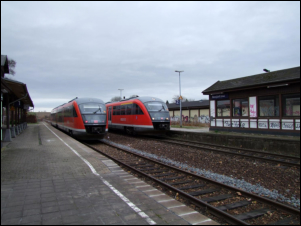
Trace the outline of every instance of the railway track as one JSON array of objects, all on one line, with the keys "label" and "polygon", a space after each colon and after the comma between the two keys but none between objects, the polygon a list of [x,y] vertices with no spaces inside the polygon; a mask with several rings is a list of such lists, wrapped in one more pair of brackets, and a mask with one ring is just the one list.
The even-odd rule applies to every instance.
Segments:
[{"label": "railway track", "polygon": [[291,156],[276,154],[248,149],[243,148],[229,147],[224,146],[200,142],[183,140],[177,139],[169,139],[160,137],[156,137],[152,136],[151,138],[153,138],[162,142],[190,147],[197,148],[203,150],[216,152],[226,154],[238,156],[248,158],[254,159],[262,161],[269,162],[276,164],[280,164],[286,166],[295,167],[293,166],[300,167],[300,158]]},{"label": "railway track", "polygon": [[144,177],[167,189],[169,195],[193,204],[200,209],[208,211],[221,219],[231,224],[247,225],[278,224],[285,224],[287,225],[300,224],[300,210],[288,206],[251,193],[246,192],[242,190],[200,176],[162,163],[124,149],[108,141],[102,140],[106,145],[110,145],[113,149],[106,153],[100,150],[94,145],[85,144],[91,148],[108,157],[119,164]]}]

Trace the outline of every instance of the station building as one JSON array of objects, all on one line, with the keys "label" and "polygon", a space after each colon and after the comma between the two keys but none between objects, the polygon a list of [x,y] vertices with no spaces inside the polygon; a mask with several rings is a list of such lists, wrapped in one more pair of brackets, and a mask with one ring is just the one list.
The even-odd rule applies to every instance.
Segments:
[{"label": "station building", "polygon": [[[209,100],[202,100],[198,101],[184,102],[181,103],[182,111],[182,121],[187,122],[193,122],[210,123],[209,110]],[[170,113],[171,121],[179,121],[180,117],[180,105],[173,103],[171,104],[167,104]]]},{"label": "station building", "polygon": [[34,107],[33,103],[28,92],[26,84],[21,82],[6,78],[5,75],[9,73],[9,69],[8,60],[6,55],[1,55],[1,148],[2,146],[2,142],[10,142],[26,128],[26,114],[30,107]]},{"label": "station building", "polygon": [[288,135],[293,135],[300,136],[300,66],[292,68],[269,72],[264,73],[225,81],[218,81],[214,84],[202,92],[205,95],[209,95],[210,105],[210,130],[219,131],[245,132],[271,134]]}]

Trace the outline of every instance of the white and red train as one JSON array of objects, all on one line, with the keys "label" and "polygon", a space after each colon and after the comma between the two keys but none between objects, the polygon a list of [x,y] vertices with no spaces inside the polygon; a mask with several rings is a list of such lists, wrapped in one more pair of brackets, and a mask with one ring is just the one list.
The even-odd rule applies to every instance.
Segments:
[{"label": "white and red train", "polygon": [[50,121],[52,125],[65,131],[69,133],[70,135],[83,140],[89,140],[102,139],[105,135],[108,130],[108,126],[106,108],[105,103],[101,99],[93,98],[76,98],[66,103],[55,108],[51,112]]},{"label": "white and red train", "polygon": [[170,117],[168,108],[166,104],[160,99],[152,97],[132,97],[134,98],[125,99],[118,102],[106,103],[107,116],[108,120],[108,125],[109,129],[117,129],[126,131],[128,134],[143,133],[164,133],[170,130]]}]

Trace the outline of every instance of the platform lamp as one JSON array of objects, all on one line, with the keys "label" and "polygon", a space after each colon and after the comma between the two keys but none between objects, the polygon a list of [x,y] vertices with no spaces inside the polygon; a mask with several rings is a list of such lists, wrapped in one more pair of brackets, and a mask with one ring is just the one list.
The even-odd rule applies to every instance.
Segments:
[{"label": "platform lamp", "polygon": [[185,71],[181,71],[175,70],[177,71],[174,71],[179,73],[179,91],[180,95],[179,99],[180,103],[180,128],[182,128],[182,112],[181,103],[182,99],[181,92],[181,86],[180,73]]},{"label": "platform lamp", "polygon": [[125,90],[123,89],[117,89],[120,90],[120,100],[122,100],[122,90]]}]

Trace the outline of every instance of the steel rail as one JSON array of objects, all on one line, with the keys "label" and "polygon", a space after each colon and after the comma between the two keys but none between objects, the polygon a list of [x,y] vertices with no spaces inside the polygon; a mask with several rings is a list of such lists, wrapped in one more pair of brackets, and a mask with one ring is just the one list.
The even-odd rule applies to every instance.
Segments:
[{"label": "steel rail", "polygon": [[[229,151],[216,149],[207,147],[202,147],[197,145],[180,143],[181,142],[185,142],[190,143],[190,141],[184,141],[182,140],[178,142],[174,141],[167,140],[165,139],[166,140],[161,140],[159,141],[170,143],[172,144],[183,145],[191,147],[203,149],[205,150],[217,152],[229,154],[239,156],[256,159],[264,161],[270,161],[268,162],[278,163],[290,166],[295,166],[300,167],[300,163],[298,163],[286,162],[275,159],[269,159],[264,157],[252,156],[245,154],[237,153]],[[271,155],[269,156],[274,156],[286,158],[294,159],[293,157],[289,156],[275,154],[264,152],[255,151],[246,149],[232,148],[233,147],[216,146],[220,148],[239,150],[242,151],[248,151],[253,153]],[[212,146],[214,146],[216,145],[210,144],[208,145]],[[300,157],[299,159],[297,157],[297,161],[298,160],[300,161]],[[200,144],[202,145],[206,145],[208,144]],[[196,143],[198,142],[193,142]]]},{"label": "steel rail", "polygon": [[[228,185],[223,184],[201,176],[192,173],[172,166],[166,165],[162,163],[144,156],[129,151],[122,148],[118,146],[101,141],[102,142],[110,146],[126,152],[147,160],[159,165],[166,167],[185,174],[202,180],[215,185],[223,187],[232,191],[239,192],[245,196],[261,202],[272,206],[292,214],[296,215],[300,215],[300,210],[291,207],[260,196],[244,191]],[[112,159],[118,163],[125,166],[138,173],[170,189],[177,193],[181,194],[182,197],[186,197],[188,199],[197,206],[205,207],[212,213],[217,216],[221,217],[225,219],[230,223],[235,224],[247,224],[247,223],[238,219],[233,216],[210,205],[184,192],[149,175],[136,169],[133,167],[105,153],[90,145],[85,144],[94,150]]]},{"label": "steel rail", "polygon": [[[265,154],[277,157],[281,157],[290,158],[294,160],[299,160],[300,162],[300,157],[291,156],[278,154],[268,152],[264,151],[259,151],[251,149],[242,148],[226,146],[214,144],[207,143],[203,142],[191,141],[180,139],[169,138],[165,138],[163,139],[178,141],[183,142],[187,142],[196,144],[212,146],[222,148],[226,148],[235,150],[240,151],[246,151],[261,154]],[[155,137],[158,138],[163,138],[161,137]]]}]

